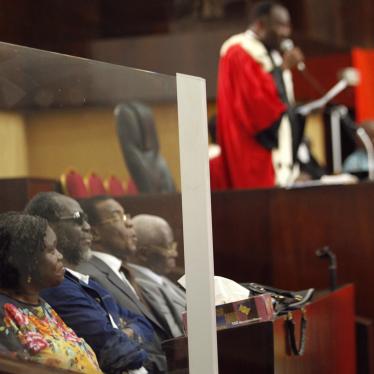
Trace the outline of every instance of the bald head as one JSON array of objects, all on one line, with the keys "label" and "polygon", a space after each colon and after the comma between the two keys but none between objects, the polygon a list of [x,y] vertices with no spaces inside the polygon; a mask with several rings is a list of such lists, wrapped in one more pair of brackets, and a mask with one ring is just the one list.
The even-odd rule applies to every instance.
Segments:
[{"label": "bald head", "polygon": [[134,217],[132,221],[137,237],[137,259],[140,264],[144,266],[149,267],[157,273],[162,274],[167,274],[175,268],[177,253],[172,230],[167,221],[160,217],[152,215],[143,214]]},{"label": "bald head", "polygon": [[171,228],[166,220],[158,216],[142,214],[134,217],[132,220],[138,239],[138,246],[147,245],[167,246],[169,242],[173,241],[173,234]]}]

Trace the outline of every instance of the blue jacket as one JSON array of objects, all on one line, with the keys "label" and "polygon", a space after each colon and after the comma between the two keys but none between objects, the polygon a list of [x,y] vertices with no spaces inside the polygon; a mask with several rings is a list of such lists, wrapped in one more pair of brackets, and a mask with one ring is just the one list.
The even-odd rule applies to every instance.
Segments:
[{"label": "blue jacket", "polygon": [[[96,282],[90,280],[88,285],[78,279],[66,270],[64,281],[57,287],[43,290],[41,295],[55,310],[66,323],[76,332],[78,336],[83,337],[96,353],[101,369],[107,373],[120,373],[125,370],[138,368],[145,364],[148,355],[143,348],[154,341],[154,333],[152,327],[146,319],[123,308],[115,302],[112,296]],[[133,330],[135,334],[134,338],[130,338],[120,329],[125,325]],[[113,321],[118,327],[114,326]]]}]

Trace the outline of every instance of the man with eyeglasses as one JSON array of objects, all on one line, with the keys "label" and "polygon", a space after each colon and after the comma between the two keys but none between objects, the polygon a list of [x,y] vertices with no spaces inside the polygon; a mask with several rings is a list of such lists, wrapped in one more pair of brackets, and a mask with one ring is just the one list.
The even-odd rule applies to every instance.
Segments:
[{"label": "man with eyeglasses", "polygon": [[80,263],[89,258],[92,241],[91,229],[86,216],[78,202],[71,198],[54,192],[45,192],[37,194],[27,205],[25,211],[29,214],[40,216],[48,220],[57,237],[57,246],[64,256],[64,262],[66,269],[64,281],[57,287],[43,291],[42,296],[57,312],[72,329],[89,343],[96,353],[101,369],[107,373],[132,373],[137,374],[166,372],[166,360],[161,348],[160,343],[150,323],[141,315],[134,313],[118,304],[109,292],[90,278],[77,270]]},{"label": "man with eyeglasses", "polygon": [[176,260],[178,256],[177,246],[177,242],[175,242],[173,232],[168,222],[159,216],[145,214],[141,214],[132,218],[132,222],[134,227],[137,238],[137,249],[133,262],[151,269],[156,273],[163,276],[167,276],[176,271]]},{"label": "man with eyeglasses", "polygon": [[182,325],[181,315],[186,309],[186,296],[184,291],[171,281],[167,276],[176,269],[176,259],[178,255],[177,248],[177,244],[174,240],[173,232],[167,221],[158,216],[145,214],[141,214],[134,217],[132,221],[137,237],[137,250],[133,259],[134,263],[129,264],[137,281],[146,291],[150,298],[154,293],[154,288],[157,287],[171,303],[177,311],[178,321]]},{"label": "man with eyeglasses", "polygon": [[115,200],[108,196],[98,196],[82,201],[82,207],[87,215],[92,229],[93,237],[93,255],[91,259],[80,264],[79,270],[89,275],[112,293],[119,304],[136,313],[140,313],[147,318],[154,328],[161,340],[183,335],[183,326],[181,321],[180,312],[165,294],[159,284],[154,282],[154,279],[148,279],[146,284],[133,276],[138,274],[128,262],[130,257],[136,253],[137,245],[137,239],[130,217],[125,215],[123,207]]}]

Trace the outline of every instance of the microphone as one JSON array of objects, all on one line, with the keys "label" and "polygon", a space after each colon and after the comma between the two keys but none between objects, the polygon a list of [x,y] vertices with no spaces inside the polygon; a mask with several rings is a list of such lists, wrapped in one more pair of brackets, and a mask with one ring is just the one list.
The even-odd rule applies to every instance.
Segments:
[{"label": "microphone", "polygon": [[331,100],[348,87],[353,87],[357,86],[360,82],[360,75],[359,71],[355,68],[351,67],[348,67],[342,70],[338,73],[338,77],[341,79],[325,94],[324,99],[325,104]]},{"label": "microphone", "polygon": [[329,90],[319,99],[306,104],[301,106],[297,108],[297,112],[305,116],[309,114],[312,110],[320,109],[325,106],[325,105],[348,87],[351,86],[357,86],[360,82],[360,74],[358,70],[352,67],[348,67],[340,71],[339,75],[340,79],[333,87]]},{"label": "microphone", "polygon": [[337,262],[336,255],[332,252],[328,246],[325,246],[315,251],[316,256],[320,258],[321,259],[327,259],[329,263],[329,267],[330,285],[330,290],[333,291],[337,288]]},{"label": "microphone", "polygon": [[[284,52],[290,51],[295,48],[295,45],[292,39],[288,38],[285,39],[284,38],[280,44],[280,49],[283,53]],[[301,61],[296,66],[299,71],[303,71],[307,68],[306,67],[305,63]]]},{"label": "microphone", "polygon": [[349,86],[357,86],[360,82],[361,78],[358,69],[352,67],[348,67],[343,69],[338,73],[338,77],[342,80],[346,81],[348,87]]},{"label": "microphone", "polygon": [[[314,89],[318,94],[322,95],[324,91],[324,90],[322,86],[318,80],[307,70],[306,65],[303,61],[300,61],[296,66],[297,69],[303,76]],[[280,44],[280,49],[283,53],[289,51],[290,51],[295,48],[295,45],[292,39],[288,38],[282,40]]]}]

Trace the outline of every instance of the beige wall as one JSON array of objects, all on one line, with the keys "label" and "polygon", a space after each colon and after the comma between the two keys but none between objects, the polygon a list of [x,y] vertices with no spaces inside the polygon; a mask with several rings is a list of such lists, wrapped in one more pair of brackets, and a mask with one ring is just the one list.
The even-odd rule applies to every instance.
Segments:
[{"label": "beige wall", "polygon": [[305,134],[310,140],[312,153],[315,157],[319,164],[325,166],[326,164],[325,136],[324,132],[324,128],[325,124],[324,123],[322,114],[314,114],[308,116],[305,129]]},{"label": "beige wall", "polygon": [[1,112],[0,115],[0,178],[13,177],[18,177],[27,176],[29,173],[28,167],[26,129],[24,121],[22,116],[16,113],[7,113]]},{"label": "beige wall", "polygon": [[[58,178],[67,167],[74,167],[84,175],[93,170],[105,178],[114,173],[122,179],[128,179],[128,172],[125,166],[117,139],[113,114],[112,110],[106,109],[88,109],[86,110],[75,110],[51,111],[29,115],[26,119],[28,147],[29,175],[35,177]],[[179,186],[179,159],[177,129],[177,113],[174,106],[163,105],[153,108],[160,141],[161,150],[174,176],[177,186]]]}]

